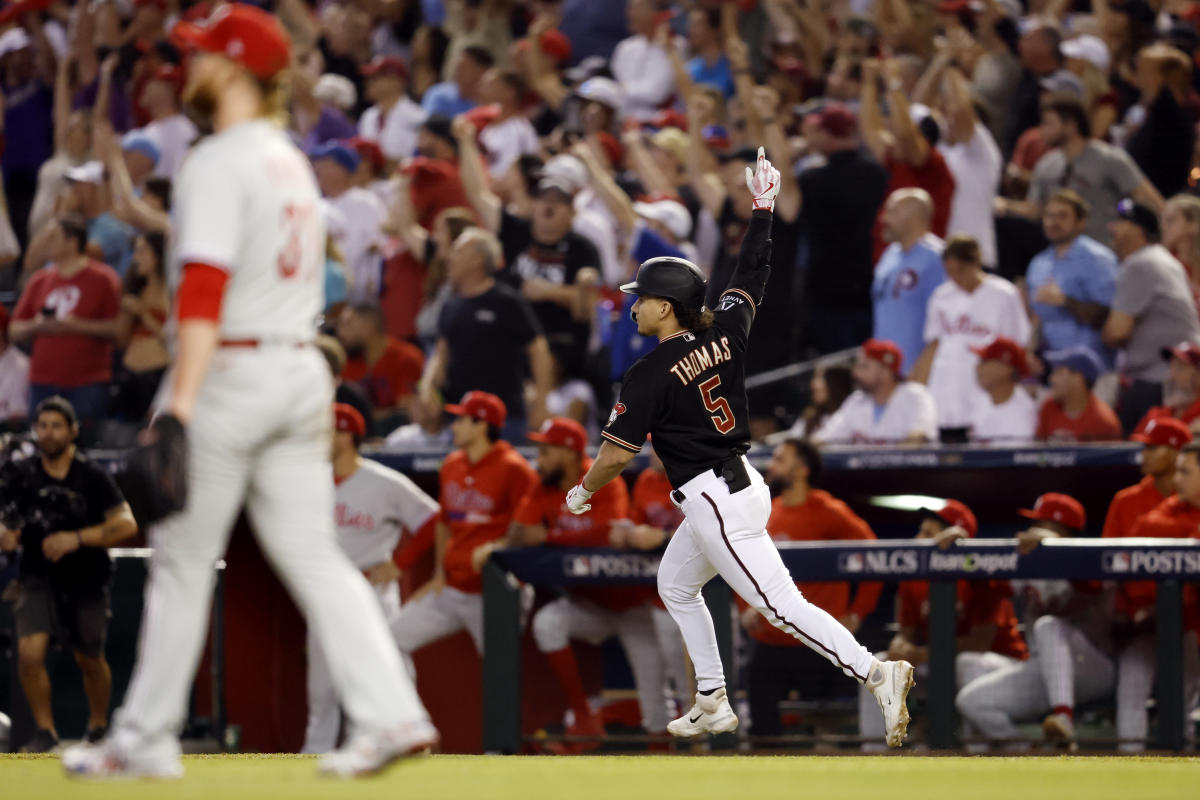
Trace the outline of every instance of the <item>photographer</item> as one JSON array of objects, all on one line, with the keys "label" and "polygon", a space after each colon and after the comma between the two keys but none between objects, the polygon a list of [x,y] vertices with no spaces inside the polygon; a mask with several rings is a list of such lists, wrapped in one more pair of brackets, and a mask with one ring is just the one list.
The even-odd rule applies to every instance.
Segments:
[{"label": "photographer", "polygon": [[60,397],[48,397],[37,406],[34,427],[37,455],[3,466],[4,519],[0,520],[0,550],[11,551],[20,546],[19,594],[14,609],[18,639],[19,674],[38,732],[24,750],[28,752],[48,752],[58,744],[51,703],[51,687],[44,661],[51,639],[69,644],[80,667],[90,710],[85,737],[94,742],[106,732],[112,676],[103,653],[110,611],[107,587],[112,568],[106,547],[133,535],[137,529],[131,511],[108,472],[85,457],[74,445],[80,428],[72,404]]}]

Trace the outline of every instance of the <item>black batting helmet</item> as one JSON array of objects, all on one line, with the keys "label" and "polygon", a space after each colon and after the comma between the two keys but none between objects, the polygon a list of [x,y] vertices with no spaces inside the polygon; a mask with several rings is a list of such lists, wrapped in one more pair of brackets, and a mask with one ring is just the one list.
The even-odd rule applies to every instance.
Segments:
[{"label": "black batting helmet", "polygon": [[706,288],[706,279],[698,266],[685,259],[673,257],[656,257],[642,263],[634,281],[620,286],[622,292],[630,294],[660,298],[673,301],[684,308],[700,308],[703,304]]}]

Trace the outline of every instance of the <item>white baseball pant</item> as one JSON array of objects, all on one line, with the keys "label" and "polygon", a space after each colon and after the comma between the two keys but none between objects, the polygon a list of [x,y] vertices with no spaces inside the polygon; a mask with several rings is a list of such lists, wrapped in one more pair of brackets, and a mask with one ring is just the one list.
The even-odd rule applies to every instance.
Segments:
[{"label": "white baseball pant", "polygon": [[[328,752],[336,748],[341,722],[340,705],[327,660],[314,631],[310,629],[307,635],[307,671],[308,717],[305,737],[301,752],[307,754],[319,754]],[[401,608],[399,585],[395,580],[386,584],[374,586],[375,592],[385,619],[395,636],[395,627]],[[411,656],[402,652],[401,656],[409,676],[416,678]]]},{"label": "white baseball pant", "polygon": [[690,708],[693,701],[692,682],[681,633],[668,611],[653,605],[652,614],[657,640],[669,686],[668,691],[669,704],[675,707],[669,710],[669,716],[674,717],[681,715]]},{"label": "white baseball pant", "polygon": [[[1117,652],[1116,711],[1117,736],[1119,740],[1118,749],[1123,752],[1139,752],[1144,750],[1148,727],[1147,703],[1153,690],[1156,662],[1156,650],[1155,635],[1150,634],[1133,638]],[[1200,675],[1200,655],[1197,651],[1197,641],[1194,633],[1186,632],[1183,641],[1186,710],[1190,712]]]},{"label": "white baseball pant", "polygon": [[1030,659],[986,675],[963,686],[957,695],[956,705],[963,718],[990,740],[1000,742],[1019,740],[1020,735],[1015,723],[1039,719],[1057,706],[1072,707],[1101,699],[1112,691],[1115,675],[1113,660],[1087,638],[1079,629],[1063,618],[1047,615],[1037,619],[1032,627]]},{"label": "white baseball pant", "polygon": [[465,629],[473,641],[478,653],[483,654],[483,609],[482,594],[468,593],[445,585],[438,593],[428,593],[404,605],[393,625],[397,643],[402,653],[409,655],[426,645]]},{"label": "white baseball pant", "polygon": [[[1013,665],[1024,663],[1015,658],[991,651],[978,652],[972,651],[957,653],[955,660],[955,674],[956,686],[960,688],[973,682],[981,677]],[[877,701],[872,693],[863,686],[859,692],[859,732],[865,743],[877,742],[882,746],[885,740],[885,724]],[[915,668],[916,687],[912,696],[924,696],[929,668],[927,664],[921,664]],[[887,652],[881,652],[874,655],[878,660],[887,660]]]},{"label": "white baseball pant", "polygon": [[544,653],[556,652],[567,647],[571,638],[598,645],[614,635],[618,638],[624,650],[633,675],[642,715],[642,725],[649,733],[664,732],[668,721],[664,690],[666,680],[664,667],[658,646],[651,609],[645,605],[621,611],[605,609],[585,599],[563,596],[545,605],[533,615],[532,633],[539,650]]},{"label": "white baseball pant", "polygon": [[258,542],[329,656],[329,672],[356,731],[384,730],[411,723],[429,725],[428,717],[402,664],[370,586],[337,545],[333,523],[334,499],[329,463],[332,391],[327,365],[314,347],[271,346],[219,350],[214,356],[189,427],[189,494],[186,508],[149,532],[153,547],[136,665],[123,707],[115,714],[113,742],[120,751],[147,757],[175,757],[192,681],[205,639],[214,580],[214,562],[223,555],[237,512],[245,504]]},{"label": "white baseball pant", "polygon": [[732,495],[725,481],[708,469],[679,488],[685,520],[673,536],[661,560],[658,576],[659,593],[679,628],[695,669],[697,689],[704,692],[726,685],[712,620],[701,594],[702,587],[718,573],[734,591],[776,627],[792,635],[862,684],[872,664],[872,656],[836,618],[806,600],[796,587],[765,527],[771,508],[770,493],[758,472],[743,459],[752,485]]}]

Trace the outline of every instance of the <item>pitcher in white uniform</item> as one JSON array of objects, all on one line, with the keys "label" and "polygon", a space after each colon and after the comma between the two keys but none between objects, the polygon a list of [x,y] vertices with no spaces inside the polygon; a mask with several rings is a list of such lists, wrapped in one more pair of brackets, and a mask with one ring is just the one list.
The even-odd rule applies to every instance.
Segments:
[{"label": "pitcher in white uniform", "polygon": [[178,326],[175,355],[161,407],[187,425],[190,445],[187,507],[151,531],[152,557],[135,671],[110,735],[96,745],[71,748],[62,758],[68,772],[89,777],[134,776],[169,778],[182,776],[178,735],[205,637],[216,560],[223,555],[236,514],[245,504],[262,550],[284,582],[328,656],[330,673],[351,723],[349,744],[321,760],[322,771],[342,777],[374,772],[402,756],[428,748],[438,738],[406,672],[369,584],[336,544],[330,461],[333,387],[326,363],[313,343],[315,319],[323,306],[324,235],[315,180],[308,162],[271,118],[282,111],[290,42],[276,19],[255,7],[237,4],[222,6],[203,26],[178,24],[172,38],[191,50],[184,100],[196,117],[210,121],[212,131],[186,158],[176,183],[176,266],[183,268],[176,309]]},{"label": "pitcher in white uniform", "polygon": [[[401,571],[392,557],[403,539],[405,552],[415,552],[420,546],[415,535],[433,520],[438,510],[437,503],[405,476],[379,463],[362,457],[358,449],[367,432],[364,417],[352,406],[338,402],[334,405],[333,470],[335,489],[335,527],[339,546],[373,587],[385,619],[395,635],[401,606],[399,579]],[[307,638],[308,720],[302,753],[325,753],[336,747],[341,720],[340,706],[327,659],[314,630],[310,629]],[[415,674],[409,656],[403,656],[410,675]]]}]

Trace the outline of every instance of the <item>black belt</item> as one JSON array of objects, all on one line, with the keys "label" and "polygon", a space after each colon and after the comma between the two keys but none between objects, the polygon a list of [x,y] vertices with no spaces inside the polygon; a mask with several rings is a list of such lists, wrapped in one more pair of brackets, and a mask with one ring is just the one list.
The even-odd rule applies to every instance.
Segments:
[{"label": "black belt", "polygon": [[[713,475],[724,480],[727,485],[730,494],[735,494],[750,486],[750,478],[746,468],[746,464],[741,455],[736,455],[729,458],[712,468]],[[687,499],[683,492],[675,488],[670,495],[677,504],[681,504]]]}]

